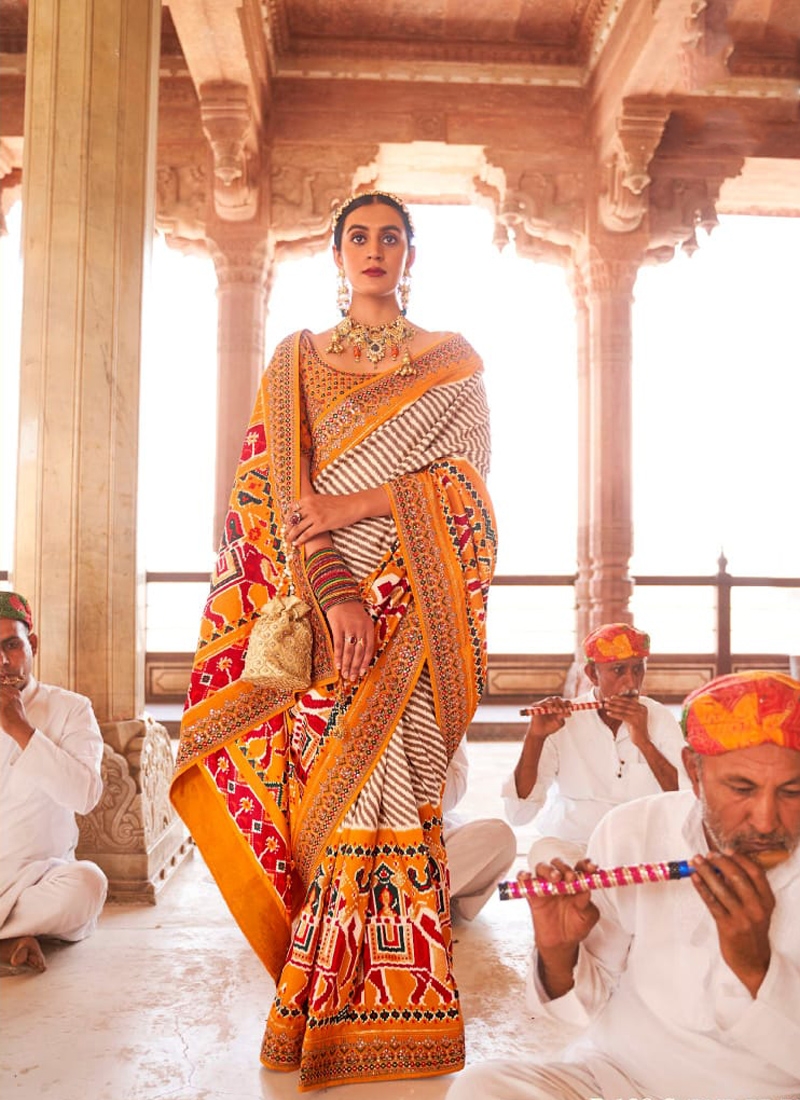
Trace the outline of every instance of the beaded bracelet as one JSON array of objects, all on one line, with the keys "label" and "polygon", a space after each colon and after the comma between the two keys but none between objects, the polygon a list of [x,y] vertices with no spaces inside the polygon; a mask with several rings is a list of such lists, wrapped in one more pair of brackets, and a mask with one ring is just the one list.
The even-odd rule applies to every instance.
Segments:
[{"label": "beaded bracelet", "polygon": [[323,548],[311,553],[306,562],[306,570],[309,582],[323,612],[336,605],[353,600],[361,600],[361,595],[359,586],[344,561],[340,553],[332,548]]}]

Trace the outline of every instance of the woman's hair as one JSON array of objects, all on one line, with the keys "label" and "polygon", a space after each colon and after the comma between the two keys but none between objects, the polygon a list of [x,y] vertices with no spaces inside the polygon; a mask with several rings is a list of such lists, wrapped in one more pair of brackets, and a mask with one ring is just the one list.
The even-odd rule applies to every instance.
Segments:
[{"label": "woman's hair", "polygon": [[414,229],[410,213],[407,207],[398,197],[387,192],[374,190],[353,196],[344,201],[334,212],[332,224],[334,246],[337,250],[341,249],[344,224],[347,216],[354,210],[362,206],[376,204],[382,204],[391,206],[398,212],[402,220],[409,246],[413,243]]}]

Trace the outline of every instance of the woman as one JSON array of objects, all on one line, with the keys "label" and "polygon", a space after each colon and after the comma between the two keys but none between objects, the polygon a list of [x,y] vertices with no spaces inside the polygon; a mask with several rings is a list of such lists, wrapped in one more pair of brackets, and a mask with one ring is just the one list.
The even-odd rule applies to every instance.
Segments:
[{"label": "woman", "polygon": [[[463,1065],[463,1029],[454,977],[441,803],[445,770],[478,705],[485,667],[485,604],[494,564],[495,524],[483,480],[488,463],[488,419],[479,358],[459,335],[427,332],[407,321],[397,302],[406,295],[414,255],[412,219],[399,198],[371,191],[347,200],[334,215],[333,256],[340,274],[341,323],[323,334],[300,333],[281,342],[265,374],[245,440],[193,670],[172,794],[237,920],[276,982],[276,998],[266,1025],[261,1061],[271,1069],[299,1069],[301,1091],[352,1080],[377,1080],[451,1073]],[[287,561],[296,591],[309,606],[314,639],[311,685],[300,693],[257,688],[240,678],[252,624],[263,604],[280,590]]]}]

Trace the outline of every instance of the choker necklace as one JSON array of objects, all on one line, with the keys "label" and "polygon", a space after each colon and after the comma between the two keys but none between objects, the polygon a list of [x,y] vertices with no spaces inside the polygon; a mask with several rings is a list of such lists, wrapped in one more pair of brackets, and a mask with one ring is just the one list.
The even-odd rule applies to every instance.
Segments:
[{"label": "choker necklace", "polygon": [[[415,330],[402,313],[389,323],[369,326],[357,321],[348,314],[334,327],[326,353],[340,354],[344,352],[348,345],[352,346],[354,360],[359,363],[363,353],[376,369],[385,358],[388,351],[393,360],[397,360],[400,355],[401,347],[413,337]],[[411,364],[411,357],[406,347],[398,374],[407,375],[416,373]]]}]

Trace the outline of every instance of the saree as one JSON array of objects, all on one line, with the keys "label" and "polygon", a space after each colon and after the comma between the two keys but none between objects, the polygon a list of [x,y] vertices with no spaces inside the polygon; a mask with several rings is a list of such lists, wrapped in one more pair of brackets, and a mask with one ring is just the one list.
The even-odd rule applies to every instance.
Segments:
[{"label": "saree", "polygon": [[[300,1091],[351,1081],[399,1079],[454,1072],[464,1065],[464,1030],[452,965],[452,942],[441,802],[447,764],[469,726],[482,691],[486,665],[486,602],[495,562],[495,523],[484,481],[489,455],[488,416],[480,361],[463,337],[449,335],[415,358],[413,375],[392,370],[371,377],[337,370],[319,359],[307,334],[298,333],[280,343],[262,379],[241,454],[193,665],[171,795],[242,931],[277,984],[260,1058],[269,1069],[298,1070]],[[312,684],[303,692],[287,693],[255,686],[240,679],[249,636],[259,608],[280,590],[288,556],[280,531],[298,491],[300,448],[310,454],[311,481],[318,493],[345,493],[382,484],[390,498],[391,516],[365,519],[330,535],[356,578],[376,630],[376,653],[368,674],[355,685],[339,684],[326,623],[295,554],[288,558],[296,593],[312,607]]]}]

